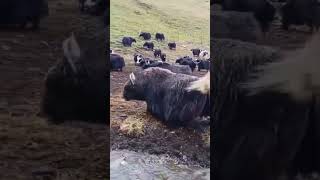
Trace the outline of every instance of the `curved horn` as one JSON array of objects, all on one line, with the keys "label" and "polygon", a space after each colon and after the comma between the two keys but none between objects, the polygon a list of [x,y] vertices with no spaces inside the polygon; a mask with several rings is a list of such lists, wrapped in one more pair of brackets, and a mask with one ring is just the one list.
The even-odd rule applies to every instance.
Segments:
[{"label": "curved horn", "polygon": [[131,73],[129,76],[130,80],[133,85],[135,84],[134,81],[135,81],[135,77],[134,73]]}]

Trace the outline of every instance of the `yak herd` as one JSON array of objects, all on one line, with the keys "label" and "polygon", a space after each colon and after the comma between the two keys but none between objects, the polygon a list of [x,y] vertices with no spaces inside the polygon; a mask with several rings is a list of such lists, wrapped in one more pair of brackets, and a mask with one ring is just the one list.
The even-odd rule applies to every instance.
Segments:
[{"label": "yak herd", "polygon": [[[169,63],[166,54],[160,49],[155,48],[153,42],[147,41],[152,39],[151,33],[145,32],[140,32],[139,37],[146,41],[143,45],[143,48],[148,51],[153,51],[154,58],[145,57],[141,54],[134,53],[133,58],[134,64],[140,68],[130,74],[129,79],[124,88],[123,95],[126,100],[135,100],[146,101],[147,105],[147,111],[171,127],[175,127],[186,126],[194,128],[198,130],[208,127],[209,123],[208,119],[209,113],[209,95],[193,90],[192,88],[188,89],[192,82],[197,82],[199,78],[191,74],[198,66],[198,71],[205,70],[209,70],[210,66],[210,59],[208,51],[196,48],[191,50],[193,57],[187,56],[177,58],[175,63]],[[111,70],[122,71],[122,68],[125,67],[125,61],[123,57],[115,53],[110,48],[110,58]],[[123,37],[122,41],[123,47],[129,47],[136,42],[136,39],[132,37]],[[162,42],[166,39],[164,33],[155,33],[155,40]],[[171,50],[175,50],[177,48],[175,42],[169,42],[167,47]]]},{"label": "yak herd", "polygon": [[[207,50],[202,50],[198,48],[194,49],[191,49],[193,56],[197,58],[195,60],[188,56],[181,57],[176,60],[176,64],[171,64],[167,63],[167,57],[165,53],[163,53],[161,49],[154,48],[154,43],[146,41],[143,45],[144,50],[153,51],[154,57],[156,59],[150,59],[152,58],[145,57],[141,54],[134,54],[133,56],[134,64],[141,67],[145,69],[152,67],[159,67],[170,70],[174,72],[182,73],[186,74],[190,74],[194,71],[197,66],[199,71],[204,70],[209,70],[210,66],[210,62],[209,53]],[[115,54],[110,48],[110,56],[111,70],[122,71],[122,68],[125,67],[125,63],[124,58],[117,54]],[[131,47],[132,43],[136,42],[136,39],[132,37],[123,37],[122,41],[123,47]],[[145,40],[151,40],[151,33],[145,32],[141,32],[139,36]],[[154,38],[158,41],[162,41],[166,39],[163,33],[156,33]],[[176,42],[168,42],[168,46],[170,50],[176,50]],[[157,60],[158,57],[161,60]]]}]

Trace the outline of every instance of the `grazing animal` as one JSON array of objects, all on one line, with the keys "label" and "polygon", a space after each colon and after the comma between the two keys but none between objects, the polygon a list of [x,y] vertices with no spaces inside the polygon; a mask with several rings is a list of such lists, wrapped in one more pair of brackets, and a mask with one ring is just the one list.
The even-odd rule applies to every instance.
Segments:
[{"label": "grazing animal", "polygon": [[131,47],[132,43],[137,41],[133,38],[131,37],[123,37],[122,42],[122,44],[126,47]]},{"label": "grazing animal", "polygon": [[198,57],[199,57],[199,55],[201,51],[201,50],[197,48],[195,49],[191,49],[193,56]]},{"label": "grazing animal", "polygon": [[161,53],[160,57],[163,62],[167,61],[166,60],[166,54],[165,53]]},{"label": "grazing animal", "polygon": [[21,0],[1,0],[0,3],[0,25],[18,25],[23,28],[25,28],[26,27],[28,23],[32,23],[32,29],[35,29],[34,30],[39,28],[40,20],[45,17],[49,16],[49,11],[48,2],[45,0],[31,0],[27,1]]},{"label": "grazing animal", "polygon": [[170,50],[175,50],[176,48],[176,43],[174,42],[170,42],[169,41],[168,46]]},{"label": "grazing animal", "polygon": [[209,96],[196,91],[187,91],[185,88],[192,82],[198,80],[198,78],[194,76],[184,74],[174,73],[165,69],[155,67],[153,68],[149,68],[141,71],[134,72],[129,75],[130,79],[124,87],[123,96],[125,100],[136,100],[145,101],[147,104],[147,111],[149,112],[167,125],[174,128],[184,126],[196,128],[206,125],[199,121],[199,117],[206,116],[209,108]]},{"label": "grazing animal", "polygon": [[110,54],[110,58],[111,70],[122,71],[122,69],[125,65],[125,63],[124,58],[117,54]]},{"label": "grazing animal", "polygon": [[286,30],[288,30],[291,24],[292,25],[302,25],[307,24],[310,28],[311,31],[314,31],[314,28],[317,32],[319,30],[320,22],[320,3],[316,0],[290,0],[292,1],[288,1],[285,5],[281,7],[282,21],[282,28]]},{"label": "grazing animal", "polygon": [[148,50],[153,50],[154,48],[154,43],[152,42],[145,42],[143,45],[144,48]]},{"label": "grazing animal", "polygon": [[161,61],[156,61],[158,62],[154,62],[150,64],[145,64],[141,67],[144,69],[150,68],[153,67],[157,67],[170,70],[171,71],[175,73],[178,73],[191,75],[192,73],[191,68],[189,66],[185,65],[181,65],[171,64],[165,63]]},{"label": "grazing animal", "polygon": [[210,70],[210,61],[208,60],[197,60],[198,71],[199,71],[203,70],[201,69]]},{"label": "grazing animal", "polygon": [[163,33],[156,33],[155,36],[156,40],[160,40],[161,41],[165,40],[165,37]]},{"label": "grazing animal", "polygon": [[139,36],[139,37],[143,37],[144,40],[150,40],[151,38],[151,34],[147,32],[141,32]]},{"label": "grazing animal", "polygon": [[108,68],[103,60],[108,58],[104,52],[106,48],[104,41],[102,39],[107,37],[100,37],[94,40],[86,40],[84,44],[88,47],[81,50],[79,45],[76,40],[74,35],[71,35],[70,37],[63,41],[62,47],[63,45],[64,59],[58,60],[56,64],[50,68],[45,78],[44,94],[41,104],[41,108],[42,112],[49,116],[48,121],[55,123],[61,123],[67,120],[79,120],[107,124],[107,117],[109,112],[105,109],[106,105],[107,93],[109,89],[108,84],[108,78],[105,73],[108,73]]},{"label": "grazing animal", "polygon": [[252,12],[259,23],[261,28],[263,32],[267,32],[269,29],[269,25],[274,19],[276,11],[275,7],[267,0],[244,0],[240,1],[236,0],[222,0],[221,4],[223,10],[230,11],[251,12]]},{"label": "grazing animal", "polygon": [[155,49],[152,51],[154,51],[154,55],[155,59],[156,57],[160,57],[161,55],[161,50],[159,49]]}]

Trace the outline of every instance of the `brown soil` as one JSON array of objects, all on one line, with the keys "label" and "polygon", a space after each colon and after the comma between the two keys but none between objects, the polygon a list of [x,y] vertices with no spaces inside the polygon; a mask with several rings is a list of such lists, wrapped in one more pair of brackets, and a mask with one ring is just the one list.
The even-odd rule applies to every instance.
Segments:
[{"label": "brown soil", "polygon": [[107,134],[108,126],[94,125],[73,122],[60,125],[52,125],[48,124],[46,118],[37,116],[40,110],[40,104],[45,74],[49,69],[61,55],[61,46],[62,40],[69,36],[71,31],[79,31],[87,26],[86,21],[93,21],[98,18],[80,14],[76,0],[67,1],[61,0],[49,0],[50,16],[42,21],[40,30],[36,31],[6,28],[0,31],[0,85],[0,129],[0,137],[2,145],[0,148],[0,172],[1,170],[0,179],[45,179],[78,179],[102,179],[108,175],[108,151],[109,151]]}]

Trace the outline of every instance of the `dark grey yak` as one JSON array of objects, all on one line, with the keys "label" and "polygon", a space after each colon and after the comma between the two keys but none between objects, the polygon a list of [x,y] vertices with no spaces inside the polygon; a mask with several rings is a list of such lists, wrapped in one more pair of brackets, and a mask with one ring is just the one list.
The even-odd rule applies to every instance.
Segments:
[{"label": "dark grey yak", "polygon": [[[63,41],[62,47],[64,55],[63,59],[59,60],[54,66],[50,68],[45,79],[45,92],[42,101],[42,111],[49,116],[49,121],[56,123],[60,123],[66,120],[79,120],[92,122],[107,123],[107,113],[106,104],[108,88],[108,78],[106,74],[108,73],[106,61],[107,57],[103,45],[99,46],[96,41],[88,41],[84,43],[90,48],[81,50],[73,34],[72,36]],[[101,44],[105,44],[102,41]]]},{"label": "dark grey yak", "polygon": [[305,48],[288,55],[281,54],[271,48],[233,40],[221,39],[216,39],[212,42],[213,56],[212,74],[210,79],[213,87],[211,94],[213,101],[212,109],[215,150],[213,169],[216,180],[232,180],[236,179],[257,180],[273,180],[282,177],[293,179],[298,174],[308,175],[314,172],[320,173],[320,106],[319,98],[320,92],[319,49],[320,37],[318,33]]},{"label": "dark grey yak", "polygon": [[182,74],[177,74],[165,69],[154,67],[156,68],[151,68],[141,71],[137,71],[130,74],[130,80],[125,84],[123,95],[126,100],[136,100],[145,101],[147,104],[147,111],[172,128],[184,126],[196,128],[196,129],[200,128],[201,129],[206,126],[208,122],[203,121],[201,117],[209,115],[209,96],[196,91],[189,91],[185,89],[190,83],[199,79],[198,77]]},{"label": "dark grey yak", "polygon": [[171,64],[160,61],[155,62],[150,64],[145,64],[141,67],[144,69],[150,68],[153,67],[157,67],[170,70],[171,71],[175,73],[187,74],[190,75],[192,74],[192,70],[191,69],[188,65],[185,65]]}]

